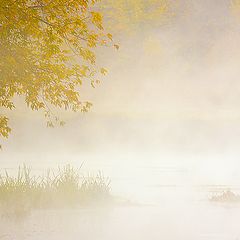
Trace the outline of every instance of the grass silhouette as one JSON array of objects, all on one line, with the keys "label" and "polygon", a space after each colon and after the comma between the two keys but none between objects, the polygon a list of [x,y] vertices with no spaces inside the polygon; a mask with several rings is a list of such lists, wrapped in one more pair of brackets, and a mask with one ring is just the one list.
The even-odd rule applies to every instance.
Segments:
[{"label": "grass silhouette", "polygon": [[95,203],[104,203],[111,199],[110,190],[110,180],[102,175],[101,172],[94,176],[89,175],[85,177],[80,174],[80,170],[68,165],[55,171],[48,170],[46,173],[41,176],[32,175],[30,167],[24,165],[19,167],[16,175],[14,176],[10,175],[6,170],[4,174],[0,174],[0,210],[3,215],[23,216],[29,214],[32,209],[42,209],[64,207],[84,206]]}]

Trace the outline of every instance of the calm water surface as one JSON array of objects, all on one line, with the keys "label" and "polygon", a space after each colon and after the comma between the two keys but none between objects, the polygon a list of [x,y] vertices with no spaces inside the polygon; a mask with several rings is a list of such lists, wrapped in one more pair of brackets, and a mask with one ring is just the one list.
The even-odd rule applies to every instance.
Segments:
[{"label": "calm water surface", "polygon": [[[99,162],[93,161],[87,161],[82,170],[85,172],[97,172],[97,170],[102,170],[106,176],[110,176],[111,181],[112,193],[128,204],[112,206],[101,208],[53,210],[49,211],[33,211],[31,215],[25,219],[17,222],[9,219],[0,219],[0,239],[29,240],[47,239],[52,240],[81,239],[88,240],[187,240],[210,239],[219,240],[223,239],[230,240],[240,240],[240,229],[239,225],[240,211],[240,204],[227,203],[223,204],[212,203],[207,199],[214,193],[220,193],[225,189],[230,188],[237,193],[239,192],[238,181],[208,181],[204,178],[197,177],[191,166],[182,164],[180,165],[176,164],[160,163],[156,161],[144,162],[139,161],[138,164],[131,164],[127,161],[110,161],[100,160]],[[52,167],[53,165],[40,163],[33,166],[33,171],[37,173],[48,166]],[[7,163],[4,167],[13,172],[16,166]],[[79,162],[76,158],[70,162],[74,165],[79,166]],[[63,161],[59,165],[63,165],[68,162]]]}]

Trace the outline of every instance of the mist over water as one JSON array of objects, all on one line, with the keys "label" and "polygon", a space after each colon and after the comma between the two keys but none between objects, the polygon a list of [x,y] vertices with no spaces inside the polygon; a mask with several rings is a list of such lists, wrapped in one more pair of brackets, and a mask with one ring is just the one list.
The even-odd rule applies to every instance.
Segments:
[{"label": "mist over water", "polygon": [[153,240],[158,239],[173,240],[224,239],[235,240],[240,239],[240,233],[238,221],[240,210],[240,204],[215,204],[208,201],[213,191],[219,192],[229,188],[239,194],[240,174],[239,154],[240,130],[239,126],[240,114],[240,84],[239,80],[240,40],[240,21],[232,11],[230,1],[224,0],[198,1],[185,0],[179,9],[179,13],[166,23],[157,27],[146,27],[126,38],[120,35],[120,51],[116,53],[108,52],[102,55],[102,61],[109,67],[109,74],[97,89],[87,91],[86,95],[95,104],[90,113],[84,114],[63,113],[68,123],[63,128],[47,129],[40,113],[31,112],[20,105],[16,113],[11,113],[11,124],[13,132],[0,155],[1,167],[14,172],[18,165],[23,163],[32,166],[33,173],[67,164],[79,167],[83,162],[82,173],[96,173],[101,170],[111,181],[112,194],[122,200],[123,205],[92,209],[37,211],[21,223],[0,220],[0,239],[99,239]]}]

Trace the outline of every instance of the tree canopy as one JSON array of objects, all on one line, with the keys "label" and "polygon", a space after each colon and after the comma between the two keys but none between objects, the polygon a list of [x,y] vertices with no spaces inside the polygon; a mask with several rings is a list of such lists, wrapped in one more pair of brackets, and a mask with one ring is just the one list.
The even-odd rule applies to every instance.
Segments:
[{"label": "tree canopy", "polygon": [[170,12],[170,0],[96,0],[0,0],[0,105],[1,112],[0,117],[0,137],[7,137],[11,131],[7,111],[15,109],[15,96],[20,96],[24,99],[27,106],[33,110],[42,110],[47,118],[47,126],[52,127],[55,123],[63,126],[64,122],[54,115],[51,109],[56,108],[87,112],[93,103],[81,98],[81,88],[84,83],[95,87],[99,82],[100,75],[105,75],[108,71],[97,63],[96,50],[102,46],[112,46],[118,49],[118,45],[113,42],[112,35],[106,29],[117,35],[125,35],[129,31],[140,29],[147,25],[159,24]]},{"label": "tree canopy", "polygon": [[[96,58],[95,49],[100,46],[119,46],[112,42],[112,35],[104,31],[102,15],[96,8],[96,0],[0,0],[0,109],[6,109],[11,110],[15,108],[14,100],[15,96],[20,96],[24,97],[26,105],[33,110],[42,109],[48,119],[47,124],[51,127],[56,122],[63,126],[64,123],[51,114],[51,106],[67,109],[74,111],[81,111],[85,112],[89,110],[91,102],[81,100],[81,85],[85,82],[93,86],[99,82],[98,78],[100,74],[105,75],[108,71],[96,63]],[[11,129],[8,125],[8,118],[5,113],[0,116],[0,137],[8,137]]]},{"label": "tree canopy", "polygon": [[151,1],[143,0],[102,0],[102,3],[99,7],[104,14],[106,22],[109,19],[107,26],[114,34],[124,33],[128,32],[133,32],[137,30],[142,31],[143,27],[155,27],[162,24],[170,19],[173,14],[173,10],[177,5],[178,1],[166,0],[149,0]]}]

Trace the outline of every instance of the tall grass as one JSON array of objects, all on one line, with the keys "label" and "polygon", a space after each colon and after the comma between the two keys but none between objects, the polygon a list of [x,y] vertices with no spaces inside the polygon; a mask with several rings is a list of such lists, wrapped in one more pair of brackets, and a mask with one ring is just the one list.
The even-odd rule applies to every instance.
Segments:
[{"label": "tall grass", "polygon": [[53,208],[64,207],[83,206],[94,203],[104,203],[110,199],[110,181],[99,172],[97,175],[93,176],[88,175],[87,177],[80,175],[80,170],[68,165],[55,171],[48,170],[46,173],[40,176],[33,175],[30,168],[25,165],[19,167],[16,175],[10,175],[6,170],[4,174],[0,174],[0,209],[2,213],[19,216],[27,214],[33,209]]}]

